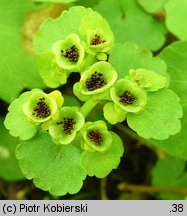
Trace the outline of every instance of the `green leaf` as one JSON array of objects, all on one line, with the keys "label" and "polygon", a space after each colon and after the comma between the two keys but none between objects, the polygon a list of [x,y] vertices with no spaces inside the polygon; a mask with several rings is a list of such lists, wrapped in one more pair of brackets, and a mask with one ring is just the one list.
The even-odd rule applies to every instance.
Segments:
[{"label": "green leaf", "polygon": [[17,137],[18,137],[22,140],[26,140],[31,138],[36,134],[37,130],[37,126],[36,126],[29,122],[27,117],[23,112],[22,107],[23,109],[23,106],[32,92],[31,90],[31,92],[27,92],[23,93],[20,97],[12,102],[8,108],[9,112],[7,115],[4,123],[6,128],[9,130],[11,135]]},{"label": "green leaf", "polygon": [[34,4],[30,1],[11,0],[7,5],[4,0],[0,0],[0,15],[1,13],[0,28],[1,33],[0,36],[0,54],[1,58],[0,71],[0,87],[0,98],[6,101],[6,102],[10,102],[16,98],[22,89],[27,88],[34,88],[36,87],[43,88],[44,86],[41,79],[38,74],[35,59],[31,56],[26,53],[23,49],[21,30],[26,15],[30,10],[34,9]]},{"label": "green leaf", "polygon": [[169,30],[170,31],[180,39],[183,40],[187,40],[187,30],[186,26],[187,20],[187,1],[185,0],[169,0],[165,7],[167,16],[166,17],[166,24]]},{"label": "green leaf", "polygon": [[158,13],[163,11],[165,5],[168,0],[137,0],[138,3],[142,6],[144,10],[150,13]]},{"label": "green leaf", "polygon": [[94,9],[102,14],[108,21],[114,33],[116,41],[121,43],[128,42],[134,42],[141,46],[149,49],[154,51],[162,47],[165,41],[165,36],[167,32],[164,23],[153,18],[151,14],[146,13],[138,4],[135,0],[101,0],[98,5],[95,6]]},{"label": "green leaf", "polygon": [[34,179],[34,184],[39,188],[45,191],[49,191],[53,195],[57,196],[64,195],[68,193],[73,194],[78,192],[81,188],[83,184],[83,180],[85,179],[86,175],[80,166],[80,159],[81,153],[78,149],[71,145],[62,146],[56,145],[53,143],[48,133],[41,132],[37,136],[30,140],[22,143],[18,145],[16,152],[16,156],[20,161],[20,167],[22,171],[26,178],[30,179]]},{"label": "green leaf", "polygon": [[77,0],[79,1],[75,2],[76,5],[80,5],[86,7],[91,7],[91,8],[99,2],[101,0],[86,0],[88,1],[82,0]]},{"label": "green leaf", "polygon": [[130,43],[126,43],[124,44],[119,44],[115,45],[114,49],[113,49],[109,59],[109,61],[114,67],[118,73],[118,78],[124,78],[127,74],[128,76],[128,71],[131,69],[135,69],[142,68],[154,71],[161,74],[166,74],[166,65],[164,61],[159,58],[153,56],[152,54],[149,50],[138,47],[136,44]]},{"label": "green leaf", "polygon": [[78,1],[79,0],[33,0],[31,1],[40,2],[45,2],[58,3],[68,4],[74,2]]},{"label": "green leaf", "polygon": [[80,7],[73,7],[68,11],[63,12],[61,16],[60,17],[56,19],[51,19],[53,18],[48,19],[41,25],[40,30],[35,36],[34,41],[35,47],[36,49],[39,53],[51,50],[52,46],[53,43],[59,40],[61,40],[68,36],[70,34],[79,34],[79,27],[82,19],[85,15],[91,11],[91,9],[87,9],[83,7],[79,6]]},{"label": "green leaf", "polygon": [[112,170],[112,169],[116,169],[120,162],[120,158],[122,157],[124,151],[123,146],[123,144],[119,136],[112,132],[111,132],[113,139],[112,147],[106,152],[102,153],[95,151],[97,152],[86,152],[88,151],[83,152],[82,156],[81,157],[81,165],[82,167],[89,176],[94,176],[94,175],[99,178],[103,178],[107,176]]},{"label": "green leaf", "polygon": [[[170,157],[169,156],[165,158],[157,161],[157,163],[152,172],[152,184],[157,187],[170,188],[176,188],[174,189],[181,188],[186,188],[187,186],[187,172],[185,172],[185,161],[176,158]],[[158,196],[160,199],[167,200],[173,200],[184,199],[184,196],[178,196],[173,194],[165,193],[159,193]]]},{"label": "green leaf", "polygon": [[0,148],[0,176],[6,180],[9,181],[13,181],[20,180],[24,178],[23,175],[20,170],[18,163],[18,161],[15,156],[15,149],[18,143],[18,141],[17,139],[12,137],[5,128],[3,124],[4,119],[1,116],[0,118],[0,129],[1,133]]},{"label": "green leaf", "polygon": [[151,143],[170,154],[181,158],[185,160],[187,160],[187,150],[186,145],[187,135],[186,130],[187,132],[187,96],[186,98],[187,92],[187,75],[186,70],[187,72],[187,42],[176,42],[167,47],[161,52],[160,57],[164,59],[166,63],[168,68],[168,72],[170,76],[170,88],[176,92],[180,98],[180,102],[183,108],[183,113],[184,113],[183,117],[181,121],[182,127],[181,132],[176,135],[171,137],[167,140],[163,141],[159,141],[151,140]]},{"label": "green leaf", "polygon": [[179,99],[177,95],[171,90],[167,89],[165,89],[152,93],[148,93],[148,97],[149,99],[144,111],[141,113],[136,115],[134,114],[129,113],[127,116],[127,120],[129,127],[130,127],[134,130],[142,137],[146,139],[154,138],[155,139],[162,140],[166,139],[171,135],[173,135],[179,132],[181,128],[180,120],[179,120],[182,116],[182,109],[179,103]]}]

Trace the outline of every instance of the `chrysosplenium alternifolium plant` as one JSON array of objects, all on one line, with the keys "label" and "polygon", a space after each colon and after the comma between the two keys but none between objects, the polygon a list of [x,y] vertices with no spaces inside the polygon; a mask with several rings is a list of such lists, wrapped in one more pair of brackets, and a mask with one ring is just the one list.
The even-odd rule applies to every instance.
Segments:
[{"label": "chrysosplenium alternifolium plant", "polygon": [[[73,87],[74,94],[83,103],[82,107],[76,106],[64,106],[63,92],[55,90],[48,94],[39,89],[35,89],[21,94],[19,98],[11,103],[5,122],[6,127],[14,137],[19,137],[23,142],[17,146],[16,155],[20,162],[20,167],[26,178],[33,179],[36,186],[55,195],[73,194],[79,191],[86,176],[95,176],[102,179],[117,167],[124,152],[123,144],[118,135],[108,130],[106,122],[114,124],[127,120],[129,127],[136,131],[142,138],[166,139],[170,136],[180,131],[180,119],[182,115],[182,110],[177,95],[172,91],[168,89],[169,81],[164,61],[152,57],[149,51],[142,49],[131,43],[114,45],[114,36],[107,22],[101,15],[89,8],[79,7],[74,7],[67,11],[63,12],[59,18],[46,20],[35,37],[35,47],[38,53],[39,73],[48,87],[55,88],[66,83],[69,75],[73,72],[79,72],[81,78]],[[105,120],[87,121],[87,116],[97,104],[102,104]]]}]

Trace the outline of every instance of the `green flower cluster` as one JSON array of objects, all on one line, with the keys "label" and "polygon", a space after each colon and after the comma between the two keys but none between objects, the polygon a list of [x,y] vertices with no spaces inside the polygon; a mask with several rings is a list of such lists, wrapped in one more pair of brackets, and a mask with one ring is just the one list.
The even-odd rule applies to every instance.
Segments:
[{"label": "green flower cluster", "polygon": [[129,112],[130,113],[138,114],[143,112],[149,99],[148,92],[155,92],[161,89],[166,87],[168,84],[168,80],[166,76],[162,75],[150,70],[140,69],[130,69],[128,76],[124,77],[124,79],[119,79],[113,86],[110,90],[111,102],[106,103],[103,109],[105,118],[112,124],[116,124],[117,122],[121,122],[125,120]]},{"label": "green flower cluster", "polygon": [[[42,25],[40,30],[35,39],[35,46],[39,53],[39,71],[45,83],[50,87],[54,88],[66,83],[70,73],[75,72],[80,73],[80,81],[74,84],[73,89],[74,94],[80,101],[85,102],[81,110],[85,118],[97,103],[104,104],[103,109],[105,119],[111,124],[122,122],[127,119],[128,125],[142,137],[147,138],[165,139],[176,133],[180,130],[180,122],[179,120],[182,116],[182,110],[179,103],[179,99],[175,93],[167,89],[169,82],[165,64],[158,59],[151,59],[151,52],[149,58],[146,57],[148,50],[145,51],[145,56],[143,56],[140,62],[137,58],[137,62],[132,58],[132,63],[128,54],[135,45],[129,44],[123,46],[119,44],[114,46],[114,36],[107,22],[101,15],[89,8],[77,7],[72,7],[69,11],[65,11],[57,20],[48,20]],[[155,115],[162,116],[157,119],[161,122],[168,122],[167,126],[162,135],[153,120]],[[58,131],[56,127],[52,127],[49,131],[55,142],[63,139],[62,137],[54,138],[56,131]],[[168,96],[168,102],[163,110],[159,108],[161,103]],[[146,66],[142,59],[154,62]],[[173,111],[168,113],[170,103],[172,103]],[[54,30],[54,35],[49,34],[49,27]],[[168,121],[171,117],[175,123],[171,125]],[[145,120],[140,128],[140,119],[144,119],[145,115]],[[163,117],[168,112],[167,118]],[[142,132],[143,127],[147,132]],[[126,58],[131,62],[129,65]],[[148,123],[152,125],[148,128]],[[159,62],[161,66],[158,66]]]},{"label": "green flower cluster", "polygon": [[[92,122],[85,122],[84,114],[80,107],[74,106],[73,107],[63,106],[64,99],[60,91],[56,90],[48,94],[39,89],[34,89],[28,93],[24,101],[21,102],[19,107],[20,111],[24,117],[24,120],[33,125],[37,127],[38,130],[48,131],[54,143],[58,145],[62,145],[71,144],[78,134],[78,137],[82,136],[81,140],[80,142],[83,150],[88,151],[97,151],[102,152],[106,151],[111,147],[112,143],[112,137],[110,134],[104,121]],[[19,119],[17,119],[18,122],[14,122],[15,127],[24,127],[19,124]],[[5,125],[11,130],[6,122]],[[10,105],[14,107],[14,104]],[[20,98],[23,96],[21,94]],[[33,138],[29,137],[28,139]],[[8,120],[8,114],[7,117]]]},{"label": "green flower cluster", "polygon": [[[89,69],[92,65],[98,61],[103,61],[107,60],[109,53],[114,44],[114,37],[112,32],[107,22],[101,15],[96,12],[92,11],[91,9],[87,9],[85,14],[82,17],[76,33],[65,33],[59,40],[52,42],[50,49],[46,49],[45,52],[41,52],[38,57],[39,67],[39,72],[44,81],[46,85],[52,88],[55,88],[62,84],[64,84],[67,82],[67,78],[71,72],[81,72]],[[68,12],[65,12],[61,15],[65,17]]]},{"label": "green flower cluster", "polygon": [[[132,66],[130,70],[124,70],[124,76],[121,76],[118,66],[123,65],[123,55],[114,55],[114,36],[107,22],[101,15],[89,8],[78,7],[74,7],[67,11],[63,12],[61,16],[55,20],[48,19],[41,27],[40,32],[36,35],[35,44],[39,52],[38,56],[39,70],[41,76],[48,87],[55,88],[66,83],[68,77],[72,72],[76,72],[80,73],[80,81],[74,84],[73,89],[74,95],[81,101],[85,103],[81,107],[77,106],[64,106],[64,98],[60,91],[56,90],[48,94],[39,89],[34,89],[28,92],[23,93],[20,97],[11,103],[5,122],[5,126],[13,136],[18,137],[23,140],[29,140],[33,145],[32,140],[36,139],[35,146],[44,136],[48,142],[49,149],[45,149],[43,145],[39,144],[41,150],[43,148],[48,158],[50,150],[54,153],[52,161],[57,165],[60,160],[62,165],[69,167],[58,173],[63,176],[64,189],[57,184],[53,185],[61,178],[54,172],[56,179],[50,182],[48,189],[54,188],[56,194],[64,194],[68,192],[77,192],[81,187],[82,181],[86,175],[102,178],[106,176],[119,165],[124,149],[121,139],[113,132],[108,130],[106,122],[102,120],[92,121],[86,121],[88,115],[94,108],[98,104],[102,105],[105,119],[111,124],[122,122],[127,119],[128,125],[144,138],[166,139],[180,130],[180,122],[179,120],[182,116],[182,110],[177,95],[167,88],[168,84],[168,78],[166,74],[157,73],[153,70],[141,68],[136,65]],[[28,166],[33,166],[29,159],[21,154],[19,150],[17,154],[23,165],[27,160]],[[18,149],[27,149],[29,145],[21,145]],[[38,180],[38,168],[36,168],[34,178]],[[68,184],[70,179],[66,176],[72,176],[73,184]],[[160,133],[160,128],[166,123],[166,127]],[[40,185],[46,190],[46,182]],[[120,53],[126,52],[122,45]],[[50,29],[55,31],[47,35]],[[80,171],[80,178],[75,174]],[[115,58],[117,63],[114,66]],[[171,105],[174,109],[169,109]],[[36,154],[41,154],[41,152],[36,152]],[[57,163],[55,159],[60,159]],[[49,167],[51,172],[54,170]],[[166,105],[162,104],[167,101]]]},{"label": "green flower cluster", "polygon": [[[51,136],[51,141],[60,148],[66,151],[75,151],[74,148],[81,152],[75,154],[80,154],[80,158],[77,162],[77,170],[82,169],[82,172],[91,175],[95,175],[99,177],[104,177],[110,173],[112,169],[116,168],[124,151],[121,139],[115,134],[107,129],[107,125],[104,121],[86,122],[86,117],[97,104],[99,100],[103,100],[110,99],[110,90],[117,79],[117,73],[110,63],[107,62],[109,54],[114,44],[114,36],[106,20],[99,14],[89,9],[77,7],[73,9],[77,12],[82,10],[82,16],[77,31],[72,30],[57,40],[52,42],[49,49],[47,49],[38,55],[39,63],[39,70],[40,74],[47,86],[54,88],[66,83],[68,75],[72,72],[78,72],[82,75],[80,81],[74,85],[74,93],[82,101],[86,102],[82,107],[74,106],[64,106],[64,98],[60,91],[56,90],[48,94],[39,89],[35,89],[24,93],[10,105],[8,113],[5,122],[7,128],[13,136],[19,137],[23,140],[34,140],[43,133],[47,136]],[[101,158],[97,162],[103,165],[100,171],[96,170],[92,173],[89,172],[94,166],[92,160],[92,156]],[[72,13],[65,11],[59,19],[62,19]],[[106,158],[113,158],[113,162],[108,163]],[[88,166],[87,160],[90,160],[90,166]]]}]

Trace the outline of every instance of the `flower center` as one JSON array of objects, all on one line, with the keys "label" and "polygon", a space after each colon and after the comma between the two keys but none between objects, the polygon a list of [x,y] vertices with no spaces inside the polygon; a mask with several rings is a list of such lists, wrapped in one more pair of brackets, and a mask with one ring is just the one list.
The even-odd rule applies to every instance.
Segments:
[{"label": "flower center", "polygon": [[44,96],[42,99],[41,97],[37,103],[37,105],[34,109],[33,115],[40,118],[48,118],[46,117],[50,116],[51,113],[49,108],[45,101],[45,100]]},{"label": "flower center", "polygon": [[72,46],[68,49],[64,50],[66,51],[62,50],[61,51],[61,55],[66,58],[71,62],[77,63],[76,62],[78,61],[79,55],[78,49],[77,49],[75,45]]},{"label": "flower center", "polygon": [[103,143],[103,138],[101,133],[99,131],[95,130],[91,130],[90,132],[89,130],[88,137],[91,141],[92,141],[97,145],[101,145],[102,141]]},{"label": "flower center", "polygon": [[62,125],[63,130],[65,134],[69,134],[69,136],[72,132],[72,131],[74,128],[75,123],[76,123],[73,118],[65,117],[64,116],[63,121],[57,122],[57,125]]},{"label": "flower center", "polygon": [[100,37],[97,33],[91,41],[90,44],[93,45],[99,45],[106,42],[106,40],[101,39],[101,35]]},{"label": "flower center", "polygon": [[100,73],[95,71],[94,74],[92,74],[90,78],[86,80],[86,86],[89,91],[93,91],[102,87],[107,84],[103,76],[104,75]]},{"label": "flower center", "polygon": [[128,91],[125,91],[124,93],[119,96],[120,100],[120,102],[124,104],[124,105],[128,105],[133,104],[133,103],[136,99],[136,98],[133,94]]}]

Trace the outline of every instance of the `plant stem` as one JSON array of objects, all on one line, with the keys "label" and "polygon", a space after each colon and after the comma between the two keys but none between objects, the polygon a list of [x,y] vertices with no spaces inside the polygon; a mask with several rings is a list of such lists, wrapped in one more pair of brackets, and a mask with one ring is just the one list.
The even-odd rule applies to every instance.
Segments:
[{"label": "plant stem", "polygon": [[93,109],[97,104],[99,102],[95,99],[91,99],[89,100],[83,104],[82,108],[81,106],[81,111],[86,119],[87,116]]},{"label": "plant stem", "polygon": [[186,196],[187,194],[187,188],[167,188],[157,187],[142,185],[134,185],[123,183],[122,183],[118,185],[118,189],[121,191],[132,191],[148,193],[153,193],[157,192],[158,193],[170,193],[182,196]]},{"label": "plant stem", "polygon": [[101,198],[101,200],[108,200],[106,188],[107,184],[107,178],[103,178],[105,179],[101,179],[100,184]]}]

